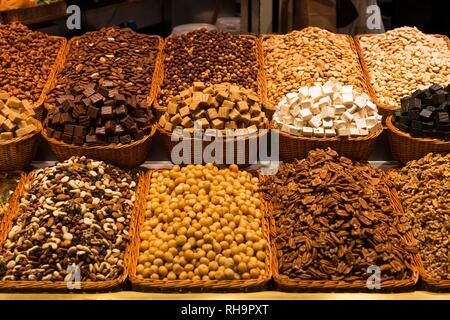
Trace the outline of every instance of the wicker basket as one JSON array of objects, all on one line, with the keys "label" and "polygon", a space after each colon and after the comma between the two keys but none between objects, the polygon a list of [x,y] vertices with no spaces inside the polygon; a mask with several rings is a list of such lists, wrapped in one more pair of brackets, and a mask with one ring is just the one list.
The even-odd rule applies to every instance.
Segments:
[{"label": "wicker basket", "polygon": [[381,126],[378,130],[367,136],[355,138],[341,139],[337,137],[331,138],[319,138],[296,136],[280,131],[279,132],[279,137],[280,159],[286,162],[291,162],[295,159],[301,159],[306,157],[309,151],[317,148],[324,149],[331,147],[341,155],[349,158],[353,160],[368,160],[375,146],[376,141],[379,135],[383,132],[383,128]]},{"label": "wicker basket", "polygon": [[[259,139],[265,137],[269,131],[267,131],[261,134],[259,132],[255,135],[247,135],[239,137],[234,137],[224,138],[222,146],[223,154],[222,160],[227,160],[226,147],[228,143],[233,144],[233,150],[234,154],[231,163],[226,163],[224,164],[229,164],[233,163],[237,164],[241,167],[249,166],[258,160],[258,155],[254,155],[250,156],[250,147],[252,144],[257,146],[259,151]],[[190,150],[189,163],[183,163],[186,164],[191,164],[206,163],[203,159],[203,153],[205,149],[211,142],[198,139],[199,138],[189,138]],[[180,141],[172,141],[171,138],[172,133],[171,133],[156,125],[159,132],[168,158],[172,160],[172,150]],[[244,146],[244,152],[238,150],[240,146]],[[196,146],[201,145],[200,149]],[[224,162],[230,162],[228,161],[221,161]]]},{"label": "wicker basket", "polygon": [[17,173],[20,177],[18,184],[17,184],[13,193],[10,197],[8,203],[8,207],[6,211],[0,220],[0,239],[4,239],[4,237],[3,232],[7,232],[4,226],[7,222],[8,218],[11,214],[10,211],[18,206],[18,201],[19,195],[21,195],[23,191],[27,179],[27,175],[24,172],[20,171],[13,171],[7,173]]},{"label": "wicker basket", "polygon": [[[389,115],[392,115],[394,111],[400,108],[400,106],[391,106],[380,102],[377,97],[375,90],[371,84],[371,78],[370,76],[371,72],[368,67],[364,57],[362,46],[360,42],[362,37],[368,37],[377,36],[374,34],[361,34],[354,37],[357,51],[359,55],[362,66],[368,80],[368,84],[369,94],[372,100],[378,107],[380,113],[385,120]],[[437,37],[444,38],[448,45],[450,50],[450,40],[445,36],[436,34],[433,36]]]},{"label": "wicker basket", "polygon": [[[269,38],[278,35],[267,35],[263,36],[260,42],[262,48],[261,51],[261,58],[263,69],[264,74],[263,95],[263,103],[267,109],[272,110],[272,116],[276,109],[276,106],[278,102],[270,100],[268,92],[268,85],[267,80],[265,74],[265,70],[264,41]],[[369,93],[370,85],[369,79],[366,74],[361,67],[360,72],[361,78],[363,79],[363,83],[361,83],[361,87],[359,88],[362,92]],[[358,52],[352,37],[346,35],[336,34],[336,36],[341,36],[347,38],[352,50],[354,55],[358,58]]]},{"label": "wicker basket", "polygon": [[[277,290],[292,292],[370,292],[374,293],[385,292],[395,292],[414,291],[419,279],[419,272],[417,266],[421,264],[419,253],[414,255],[411,267],[412,273],[411,278],[397,281],[383,281],[379,290],[368,290],[366,280],[359,280],[351,282],[326,280],[303,280],[288,278],[280,276],[279,272],[276,243],[275,241],[276,231],[276,225],[273,215],[269,215],[270,222],[272,254],[273,254],[272,260],[273,266],[272,268],[273,276]],[[398,212],[403,212],[403,208],[400,204],[395,188],[390,188],[391,202],[393,208]],[[409,244],[414,244],[416,243],[411,232],[408,232],[404,239]]]},{"label": "wicker basket", "polygon": [[151,133],[143,138],[125,145],[119,144],[100,146],[80,146],[72,144],[68,144],[58,140],[49,137],[45,128],[42,130],[42,134],[49,144],[52,151],[55,155],[58,161],[63,161],[73,156],[85,156],[92,159],[99,160],[127,169],[135,168],[144,163],[151,149],[152,141],[156,130],[155,126],[152,126]]},{"label": "wicker basket", "polygon": [[38,138],[40,133],[42,129],[42,125],[37,121],[37,127],[36,131],[23,137],[15,138],[4,142],[0,142],[0,171],[15,171],[24,169],[29,166],[34,158],[37,151],[37,147],[39,142]]},{"label": "wicker basket", "polygon": [[[262,64],[263,63],[262,50],[262,46],[261,39],[258,37],[250,35],[242,35],[239,37],[244,37],[252,39],[255,41],[256,58],[259,68],[257,78],[258,94],[261,100],[262,106],[265,113],[269,120],[270,120],[275,110],[267,107],[264,103],[264,99],[265,83],[266,81],[264,68]],[[160,57],[157,74],[158,74],[156,83],[154,88],[155,90],[152,95],[154,101],[153,106],[156,112],[157,119],[166,112],[166,107],[159,105],[158,99],[160,92],[164,79],[164,48],[162,48]],[[175,36],[170,36],[164,40],[164,47],[167,40]]]},{"label": "wicker basket", "polygon": [[60,0],[47,4],[41,5],[37,5],[30,7],[21,8],[4,11],[0,12],[0,22],[5,23],[9,23],[13,22],[18,21],[24,24],[35,24],[45,22],[62,18],[67,15],[66,9],[66,5],[65,1]]},{"label": "wicker basket", "polygon": [[[130,260],[132,256],[132,249],[133,237],[136,233],[136,229],[139,215],[140,212],[144,210],[143,206],[145,199],[143,184],[144,182],[144,175],[141,175],[139,182],[136,188],[136,200],[131,214],[131,218],[129,234],[132,235],[130,242],[125,251],[124,258],[124,270],[122,274],[114,280],[100,281],[85,281],[81,282],[81,289],[69,289],[66,281],[20,281],[0,280],[0,292],[72,292],[76,291],[83,292],[93,292],[116,291],[122,288],[128,275],[129,271]],[[18,194],[17,200],[12,205],[7,219],[4,225],[3,231],[0,235],[0,251],[12,226],[19,209],[19,198],[23,195],[24,183],[21,190]],[[26,184],[33,179],[34,171],[27,176]]]},{"label": "wicker basket", "polygon": [[[268,244],[265,251],[266,259],[265,275],[263,278],[246,280],[200,280],[196,281],[188,280],[159,280],[141,279],[136,276],[136,271],[139,254],[140,242],[140,233],[145,220],[145,205],[139,217],[139,222],[136,234],[134,238],[133,249],[130,269],[130,274],[129,278],[132,284],[132,289],[138,291],[181,292],[230,292],[255,291],[265,289],[271,278],[271,249]],[[262,218],[262,228],[265,240],[269,243],[269,227],[267,219]],[[150,186],[151,170],[146,174],[145,187],[147,193]],[[264,216],[268,216],[265,214],[268,209],[264,200],[261,203],[261,210]]]},{"label": "wicker basket", "polygon": [[409,133],[403,132],[393,125],[392,120],[392,116],[390,116],[386,119],[386,123],[388,130],[388,137],[392,154],[395,159],[404,164],[410,161],[419,159],[430,153],[446,154],[450,152],[450,141],[446,141],[437,139],[425,138],[419,138],[411,137]]},{"label": "wicker basket", "polygon": [[[78,40],[82,39],[82,36],[77,36],[70,39],[64,49],[59,60],[56,68],[55,69],[55,74],[48,86],[46,92],[47,93],[53,89],[57,85],[58,81],[58,75],[64,68],[73,43]],[[152,79],[149,90],[149,94],[147,102],[150,107],[152,103],[156,94],[156,90],[154,87],[157,82],[156,80],[158,77],[157,73],[158,69],[158,62],[161,58],[163,46],[163,41],[161,37],[157,36],[150,36],[150,39],[157,39],[157,44],[158,52],[155,61],[154,71],[152,77]],[[45,109],[50,110],[53,108],[53,104],[45,103],[44,104]]]}]

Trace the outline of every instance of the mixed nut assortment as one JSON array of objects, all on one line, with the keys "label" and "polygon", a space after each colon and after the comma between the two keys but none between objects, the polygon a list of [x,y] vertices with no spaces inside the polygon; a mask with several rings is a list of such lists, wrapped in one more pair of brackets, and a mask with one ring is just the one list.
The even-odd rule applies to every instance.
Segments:
[{"label": "mixed nut assortment", "polygon": [[57,55],[63,44],[61,39],[50,37],[43,33],[31,31],[28,27],[19,23],[14,23],[10,24],[0,24],[0,91],[4,91],[22,100],[26,99],[33,103],[37,102],[43,91],[56,61]]},{"label": "mixed nut assortment", "polygon": [[266,199],[273,202],[273,216],[275,223],[275,231],[271,233],[275,240],[280,277],[305,280],[322,280],[345,281],[366,280],[371,274],[366,270],[372,265],[380,267],[381,273],[381,281],[409,279],[412,275],[412,253],[417,253],[417,248],[407,243],[404,237],[410,228],[407,216],[394,209],[388,185],[381,170],[365,165],[355,163],[330,149],[326,150],[311,150],[306,159],[298,160],[291,164],[283,164],[276,175],[267,179],[261,187]]},{"label": "mixed nut assortment", "polygon": [[444,38],[422,33],[417,28],[401,27],[382,34],[361,37],[360,42],[364,59],[367,66],[371,83],[380,102],[392,107],[399,106],[401,97],[409,95],[421,86],[427,87],[435,83],[443,86],[450,83],[450,52],[449,45]]},{"label": "mixed nut assortment", "polygon": [[30,181],[26,184],[24,193],[20,199],[19,209],[0,252],[0,280],[59,281],[67,281],[70,277],[70,267],[79,268],[81,281],[102,281],[115,279],[123,273],[125,266],[124,255],[132,237],[130,232],[137,180],[137,176],[105,163],[88,159],[72,157],[67,161],[35,171]]},{"label": "mixed nut assortment", "polygon": [[315,27],[309,27],[299,31],[293,31],[285,35],[271,35],[264,39],[263,45],[264,51],[264,60],[267,82],[269,101],[276,104],[283,96],[304,86],[311,86],[316,83],[323,84],[331,79],[345,84],[352,85],[358,90],[362,92],[365,87],[365,80],[357,53],[352,44],[352,39],[345,35],[337,34]]},{"label": "mixed nut assortment", "polygon": [[415,239],[419,240],[420,255],[426,271],[432,278],[440,280],[450,280],[450,155],[429,154],[423,158],[410,162],[403,168],[390,172],[390,177],[397,188],[400,200],[405,211],[410,220]]},{"label": "mixed nut assortment", "polygon": [[193,86],[170,99],[165,112],[158,122],[160,127],[171,133],[175,129],[190,128],[193,130],[196,126],[200,129],[205,129],[210,128],[219,130],[228,129],[242,129],[250,127],[254,127],[255,130],[259,128],[266,128],[268,125],[268,120],[263,112],[260,100],[257,94],[251,89],[245,89],[229,83],[224,83],[206,86],[203,82],[194,82]]},{"label": "mixed nut assortment", "polygon": [[188,88],[196,81],[201,81],[208,85],[228,82],[249,89],[257,90],[257,79],[259,68],[257,60],[256,40],[250,37],[234,35],[227,32],[210,31],[204,29],[177,36],[171,36],[166,39],[164,51],[164,78],[159,99],[159,105],[167,105],[171,97]]},{"label": "mixed nut assortment", "polygon": [[176,165],[170,170],[156,171],[152,173],[144,224],[140,234],[140,253],[136,270],[138,278],[157,280],[237,280],[256,279],[266,276],[266,263],[265,248],[267,244],[262,232],[262,213],[258,189],[258,178],[245,171],[239,171],[236,164],[222,170],[212,164],[202,165],[190,165],[182,168]]},{"label": "mixed nut assortment", "polygon": [[131,95],[136,95],[139,100],[146,100],[149,94],[158,52],[158,40],[148,35],[136,33],[127,28],[122,29],[111,27],[92,32],[88,32],[72,42],[63,68],[56,77],[56,85],[48,94],[47,104],[55,105],[57,97],[67,94],[74,85],[84,86],[94,82],[100,86],[104,80],[112,82],[112,89],[120,89]]}]

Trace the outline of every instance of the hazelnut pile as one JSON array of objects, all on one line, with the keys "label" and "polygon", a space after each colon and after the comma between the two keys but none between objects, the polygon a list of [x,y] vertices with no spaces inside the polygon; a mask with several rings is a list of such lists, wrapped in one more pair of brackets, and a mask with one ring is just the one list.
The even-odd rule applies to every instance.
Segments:
[{"label": "hazelnut pile", "polygon": [[138,259],[137,276],[142,279],[165,280],[234,280],[255,279],[265,276],[265,248],[267,244],[263,238],[262,223],[262,215],[258,190],[258,178],[247,172],[239,170],[235,164],[226,169],[220,169],[212,164],[202,165],[191,165],[181,168],[176,165],[171,170],[157,171],[152,173],[144,224],[140,234],[140,255]]}]

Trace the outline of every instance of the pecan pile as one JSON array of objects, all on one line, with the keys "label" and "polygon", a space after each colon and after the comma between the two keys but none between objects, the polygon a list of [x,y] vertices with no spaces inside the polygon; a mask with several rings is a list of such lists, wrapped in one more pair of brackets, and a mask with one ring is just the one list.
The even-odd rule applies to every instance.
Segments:
[{"label": "pecan pile", "polygon": [[366,280],[371,274],[366,271],[372,265],[381,268],[381,281],[408,279],[411,275],[412,253],[416,253],[418,248],[407,244],[402,236],[410,229],[407,216],[394,210],[391,201],[388,182],[384,181],[382,170],[354,162],[344,157],[340,157],[334,150],[311,150],[307,158],[290,164],[283,164],[276,175],[263,182],[262,189],[265,193],[264,197],[273,203],[274,209],[272,214],[275,222],[275,230],[272,234],[275,240],[280,277],[304,280],[328,280],[345,281]]}]

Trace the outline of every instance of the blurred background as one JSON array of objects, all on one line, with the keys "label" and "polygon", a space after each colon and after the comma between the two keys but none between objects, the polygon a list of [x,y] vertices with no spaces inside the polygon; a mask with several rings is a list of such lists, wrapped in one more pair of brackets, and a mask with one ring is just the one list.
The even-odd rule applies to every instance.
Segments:
[{"label": "blurred background", "polygon": [[[426,0],[197,0],[193,1],[179,0],[69,0],[0,0],[0,22],[21,21],[27,24],[33,29],[56,35],[70,36],[112,25],[128,26],[140,32],[165,36],[170,34],[187,32],[199,27],[215,28],[236,33],[252,33],[256,34],[283,33],[308,26],[317,26],[335,32],[350,34],[371,33],[378,33],[400,26],[415,26],[424,32],[450,35],[450,19],[446,18],[450,7],[449,1]],[[66,26],[67,13],[66,8],[75,4],[81,8],[81,30],[68,30]],[[367,27],[367,21],[373,14],[377,15],[382,23],[376,29]],[[380,12],[366,11],[375,5],[379,6]]]}]

